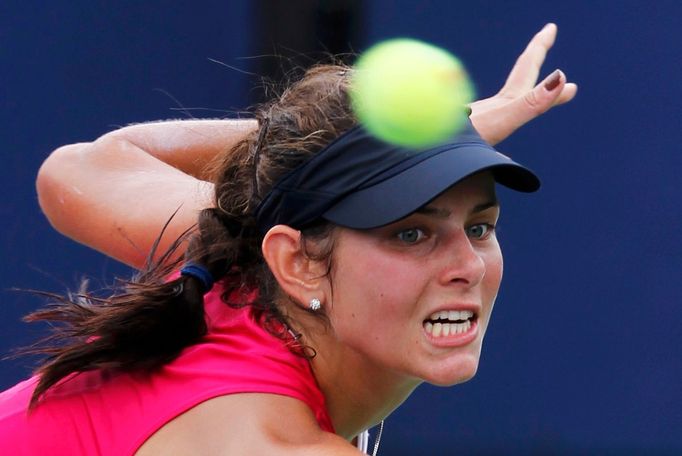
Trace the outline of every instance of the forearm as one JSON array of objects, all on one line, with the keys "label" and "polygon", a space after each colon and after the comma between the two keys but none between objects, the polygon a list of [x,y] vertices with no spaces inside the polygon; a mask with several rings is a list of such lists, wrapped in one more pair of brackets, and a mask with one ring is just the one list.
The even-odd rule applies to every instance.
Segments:
[{"label": "forearm", "polygon": [[173,216],[159,245],[158,252],[162,253],[179,235],[196,222],[198,211],[212,205],[212,184],[204,181],[206,165],[218,154],[225,153],[257,127],[255,120],[191,120],[158,122],[131,125],[106,134],[91,143],[82,143],[62,147],[54,151],[42,165],[37,178],[37,190],[41,208],[52,225],[63,234],[134,267],[141,266],[164,225]]},{"label": "forearm", "polygon": [[37,181],[39,202],[44,213],[55,229],[69,237],[134,267],[141,267],[156,237],[175,210],[179,209],[168,229],[159,248],[166,248],[174,238],[195,222],[198,209],[210,205],[211,185],[198,180],[163,163],[129,145],[110,143],[106,151],[101,150],[103,144],[88,143],[62,147],[56,150],[41,167]]},{"label": "forearm", "polygon": [[131,125],[106,134],[100,139],[121,139],[137,146],[140,150],[181,171],[202,180],[207,178],[205,174],[206,165],[217,155],[226,152],[256,129],[258,123],[253,119],[226,119],[224,120],[183,120],[151,122]]}]

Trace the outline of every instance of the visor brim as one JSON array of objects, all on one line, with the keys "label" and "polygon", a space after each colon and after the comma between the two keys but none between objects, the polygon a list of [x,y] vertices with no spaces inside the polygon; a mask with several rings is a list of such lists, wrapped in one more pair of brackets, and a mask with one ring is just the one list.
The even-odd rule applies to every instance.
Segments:
[{"label": "visor brim", "polygon": [[322,218],[341,226],[357,229],[370,229],[386,225],[402,219],[431,201],[445,191],[468,177],[483,171],[490,171],[497,183],[514,190],[527,193],[534,192],[540,188],[540,180],[533,172],[491,148],[476,144],[472,144],[432,156],[399,173],[369,187],[355,191],[334,205],[323,214]]}]

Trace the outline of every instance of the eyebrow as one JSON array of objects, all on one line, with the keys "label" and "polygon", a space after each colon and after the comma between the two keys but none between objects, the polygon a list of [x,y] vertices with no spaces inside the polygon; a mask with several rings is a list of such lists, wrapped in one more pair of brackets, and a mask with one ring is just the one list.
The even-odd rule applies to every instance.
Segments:
[{"label": "eyebrow", "polygon": [[499,202],[496,198],[492,198],[492,199],[484,203],[477,205],[472,209],[471,213],[473,214],[482,212],[490,208],[494,207],[499,206]]},{"label": "eyebrow", "polygon": [[425,206],[416,210],[415,213],[417,213],[435,217],[438,218],[444,219],[448,218],[451,214],[451,212],[445,209],[433,207],[434,206]]},{"label": "eyebrow", "polygon": [[[449,210],[441,208],[430,206],[425,206],[416,210],[415,212],[421,214],[432,216],[438,218],[444,219],[448,218],[452,214]],[[484,211],[490,208],[494,207],[499,206],[499,202],[495,197],[483,203],[474,206],[470,212],[472,214],[476,214]]]}]

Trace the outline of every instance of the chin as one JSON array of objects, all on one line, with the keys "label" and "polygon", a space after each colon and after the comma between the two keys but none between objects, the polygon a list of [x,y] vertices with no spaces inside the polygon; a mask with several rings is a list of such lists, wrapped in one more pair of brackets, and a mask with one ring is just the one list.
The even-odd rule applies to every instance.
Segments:
[{"label": "chin", "polygon": [[426,382],[438,386],[452,386],[466,382],[470,380],[475,376],[478,369],[479,362],[478,357],[467,357],[467,359],[460,359],[451,366],[442,366],[428,378],[425,379]]}]

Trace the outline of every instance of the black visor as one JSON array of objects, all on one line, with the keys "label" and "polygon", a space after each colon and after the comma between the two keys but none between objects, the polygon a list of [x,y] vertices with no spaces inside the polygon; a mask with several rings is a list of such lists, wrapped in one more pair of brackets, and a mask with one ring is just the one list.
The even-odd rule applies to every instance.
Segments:
[{"label": "black visor", "polygon": [[430,148],[416,149],[401,147],[378,140],[360,126],[356,126],[342,135],[309,160],[280,179],[255,211],[258,225],[263,233],[279,223],[300,229],[323,219],[348,228],[367,229],[382,226],[405,217],[429,202],[446,190],[467,177],[482,171],[490,171],[497,182],[514,190],[525,192],[535,192],[541,183],[534,173],[494,149],[484,141],[468,121],[465,129],[449,141]]}]

